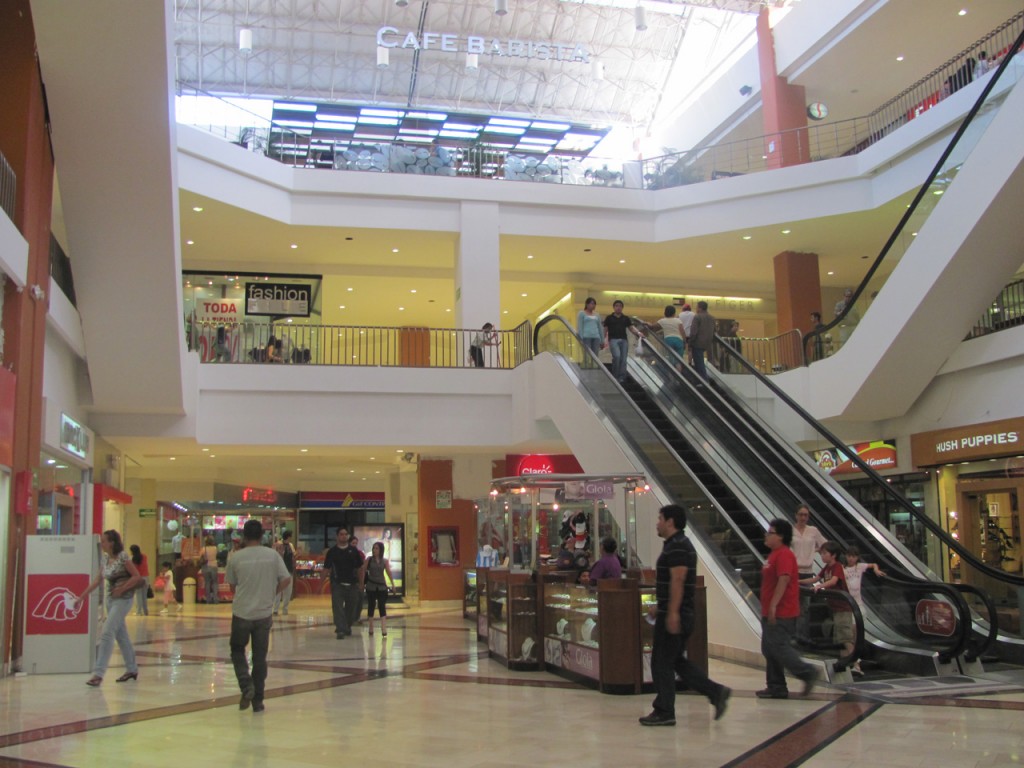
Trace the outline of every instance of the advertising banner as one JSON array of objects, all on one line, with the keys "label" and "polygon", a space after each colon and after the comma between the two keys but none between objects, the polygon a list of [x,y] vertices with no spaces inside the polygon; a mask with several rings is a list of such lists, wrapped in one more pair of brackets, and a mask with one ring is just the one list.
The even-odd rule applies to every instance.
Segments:
[{"label": "advertising banner", "polygon": [[956,618],[952,606],[942,601],[927,599],[921,599],[915,606],[915,619],[918,629],[924,634],[943,637],[950,637],[954,634],[956,626]]},{"label": "advertising banner", "polygon": [[827,472],[832,476],[855,473],[861,471],[848,456],[855,455],[875,470],[893,469],[897,467],[896,439],[887,439],[848,445],[845,451],[827,450],[815,452],[814,457],[820,469]]},{"label": "advertising banner", "polygon": [[25,554],[26,573],[25,590],[24,669],[31,674],[56,673],[85,673],[91,670],[94,659],[96,620],[101,590],[94,591],[83,603],[76,603],[74,598],[85,590],[98,570],[98,544],[95,535],[51,536],[27,536]]}]

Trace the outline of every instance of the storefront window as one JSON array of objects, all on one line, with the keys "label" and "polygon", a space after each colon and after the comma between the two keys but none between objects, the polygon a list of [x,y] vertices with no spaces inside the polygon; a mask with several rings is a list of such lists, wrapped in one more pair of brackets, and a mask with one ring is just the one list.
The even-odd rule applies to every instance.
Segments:
[{"label": "storefront window", "polygon": [[38,505],[36,527],[36,532],[41,535],[68,535],[81,533],[81,513],[82,469],[69,463],[65,460],[54,457],[44,452],[41,456],[38,478]]},{"label": "storefront window", "polygon": [[[929,563],[928,537],[925,525],[885,494],[883,489],[868,479],[857,479],[840,482],[844,489],[881,523],[886,526],[903,545],[923,563]],[[926,514],[926,495],[930,478],[928,473],[921,472],[899,475],[892,475],[884,477],[891,488],[905,498],[921,513]]]}]

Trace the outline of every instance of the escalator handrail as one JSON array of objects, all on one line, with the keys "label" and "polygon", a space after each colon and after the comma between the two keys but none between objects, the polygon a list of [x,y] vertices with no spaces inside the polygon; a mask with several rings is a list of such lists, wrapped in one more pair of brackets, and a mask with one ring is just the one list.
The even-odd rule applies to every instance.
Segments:
[{"label": "escalator handrail", "polygon": [[938,593],[944,596],[953,604],[959,619],[960,636],[952,650],[938,653],[941,660],[947,662],[965,653],[970,645],[973,625],[971,610],[958,585],[893,576],[887,573],[883,581],[912,589],[925,590]]},{"label": "escalator handrail", "polygon": [[855,634],[852,652],[847,655],[840,655],[833,665],[836,671],[841,672],[851,666],[862,657],[865,644],[864,617],[859,605],[849,592],[833,589],[821,589],[815,592],[811,587],[801,586],[800,591],[801,596],[812,597],[819,596],[823,598],[839,600],[849,605],[854,617],[855,629]]},{"label": "escalator handrail", "polygon": [[1011,61],[1024,43],[1024,29],[1020,34],[1000,63],[956,131],[938,160],[906,210],[880,252],[853,293],[842,312],[829,322],[804,334],[802,350],[805,365],[809,364],[807,351],[809,339],[816,337],[820,339],[823,335],[842,323],[853,309],[858,299],[867,289],[869,282],[901,235],[907,224],[928,192],[931,185],[942,170],[945,163],[985,102]]},{"label": "escalator handrail", "polygon": [[965,659],[969,662],[975,661],[988,651],[997,640],[998,632],[998,617],[994,603],[988,594],[972,585],[959,583],[951,585],[961,592],[975,595],[982,601],[988,614],[989,630],[983,641],[978,644],[970,643],[965,652]]},{"label": "escalator handrail", "polygon": [[1024,586],[1024,578],[993,568],[966,549],[962,543],[952,537],[938,524],[894,490],[888,482],[854,452],[848,451],[845,443],[798,404],[783,390],[760,372],[740,354],[716,336],[717,340],[729,355],[798,415],[803,421],[848,458],[875,485],[891,500],[923,525],[943,543],[978,571],[998,581]]},{"label": "escalator handrail", "polygon": [[[636,414],[652,432],[656,435],[663,445],[679,462],[681,466],[686,467],[686,465],[658,429],[637,406],[611,374],[590,350],[584,346],[575,331],[561,316],[551,315],[537,322],[534,331],[534,354],[539,353],[539,331],[550,322],[560,322],[565,326],[565,330],[579,341],[581,347],[598,365],[623,393],[623,397],[636,409]],[[724,519],[738,539],[746,544],[750,552],[763,564],[765,557],[743,532],[721,506],[714,496],[699,479],[691,475],[690,478],[706,496],[722,519]]]}]

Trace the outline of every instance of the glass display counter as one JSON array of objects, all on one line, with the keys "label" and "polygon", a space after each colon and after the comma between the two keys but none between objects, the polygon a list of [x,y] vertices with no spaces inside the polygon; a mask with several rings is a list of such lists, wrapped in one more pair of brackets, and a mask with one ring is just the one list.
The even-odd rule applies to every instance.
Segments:
[{"label": "glass display counter", "polygon": [[478,608],[477,601],[477,569],[475,568],[465,568],[463,572],[464,591],[463,608],[463,616],[467,619],[476,620]]},{"label": "glass display counter", "polygon": [[292,599],[308,595],[331,595],[331,590],[329,580],[324,573],[323,569],[324,555],[297,554],[295,558],[295,572],[293,580],[293,592]]},{"label": "glass display counter", "polygon": [[489,567],[476,567],[477,580],[476,603],[477,641],[486,643],[488,640],[488,605],[487,601],[488,593],[488,577]]},{"label": "glass display counter", "polygon": [[537,586],[530,572],[499,569],[489,569],[487,576],[487,586],[488,648],[490,656],[503,662],[512,670],[537,670],[540,666],[538,639],[538,613]]}]

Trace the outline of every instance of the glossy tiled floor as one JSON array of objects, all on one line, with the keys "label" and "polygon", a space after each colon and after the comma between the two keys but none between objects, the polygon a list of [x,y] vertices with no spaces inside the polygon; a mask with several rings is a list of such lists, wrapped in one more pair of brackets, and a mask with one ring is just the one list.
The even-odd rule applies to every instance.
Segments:
[{"label": "glossy tiled floor", "polygon": [[954,698],[905,699],[894,705],[823,687],[806,700],[759,701],[752,694],[764,683],[761,671],[713,660],[711,676],[735,689],[726,717],[716,723],[704,698],[679,696],[676,728],[642,728],[635,719],[649,711],[651,696],[607,696],[542,672],[510,672],[489,658],[455,607],[393,609],[388,637],[369,636],[364,622],[351,639],[335,640],[325,599],[295,600],[290,615],[279,617],[273,631],[265,713],[238,710],[238,690],[228,658],[229,606],[197,606],[180,616],[129,618],[142,669],[138,683],[114,684],[121,667],[117,652],[106,682],[98,690],[84,686],[87,675],[9,677],[0,681],[0,765],[5,766],[280,766],[331,766],[382,761],[387,767],[443,765],[447,768],[547,766],[815,766],[872,768],[922,766],[984,767],[1017,766],[1024,762],[1024,693],[1006,691]]}]

